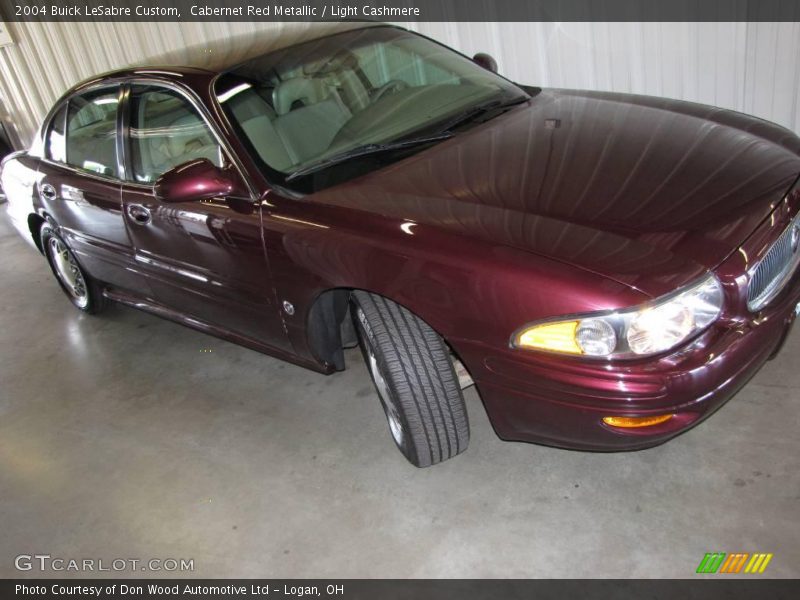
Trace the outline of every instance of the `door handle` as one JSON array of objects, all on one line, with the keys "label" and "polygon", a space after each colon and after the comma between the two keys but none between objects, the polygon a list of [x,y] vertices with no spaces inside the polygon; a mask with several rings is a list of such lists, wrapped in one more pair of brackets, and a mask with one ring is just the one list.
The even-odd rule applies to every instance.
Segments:
[{"label": "door handle", "polygon": [[40,193],[43,198],[49,200],[55,200],[57,196],[55,188],[51,184],[45,183],[40,186]]},{"label": "door handle", "polygon": [[127,206],[127,213],[134,223],[141,225],[145,225],[151,222],[151,213],[149,209],[139,204],[131,204]]}]

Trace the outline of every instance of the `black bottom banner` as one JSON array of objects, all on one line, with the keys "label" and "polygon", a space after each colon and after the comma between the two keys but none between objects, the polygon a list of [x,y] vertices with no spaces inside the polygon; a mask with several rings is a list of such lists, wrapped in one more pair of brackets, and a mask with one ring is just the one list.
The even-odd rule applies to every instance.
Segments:
[{"label": "black bottom banner", "polygon": [[748,598],[793,599],[800,597],[800,580],[743,580],[739,579],[689,580],[337,580],[333,579],[285,580],[228,579],[180,580],[29,579],[29,580],[0,580],[0,598],[81,598],[130,599],[195,598],[230,599],[253,598],[289,600],[298,598],[409,600],[427,599],[460,600],[564,599],[611,598],[624,600],[725,598],[732,600]]}]

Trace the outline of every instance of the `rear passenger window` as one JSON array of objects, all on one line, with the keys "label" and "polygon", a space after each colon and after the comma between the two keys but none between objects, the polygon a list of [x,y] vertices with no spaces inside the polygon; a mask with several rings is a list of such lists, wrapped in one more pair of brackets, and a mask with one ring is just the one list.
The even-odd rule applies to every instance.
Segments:
[{"label": "rear passenger window", "polygon": [[57,162],[65,163],[65,138],[64,134],[65,116],[67,108],[66,103],[58,111],[51,121],[50,128],[47,136],[46,147],[46,157]]},{"label": "rear passenger window", "polygon": [[117,133],[116,122],[118,102],[118,89],[114,88],[95,92],[76,97],[70,100],[67,122],[66,163],[82,170],[108,176],[117,177],[117,154],[116,147]]},{"label": "rear passenger window", "polygon": [[217,166],[222,166],[221,150],[208,126],[189,102],[177,92],[156,87],[135,86],[132,90],[130,140],[133,180],[143,183],[151,183],[168,170],[187,162],[200,158],[206,158]]}]

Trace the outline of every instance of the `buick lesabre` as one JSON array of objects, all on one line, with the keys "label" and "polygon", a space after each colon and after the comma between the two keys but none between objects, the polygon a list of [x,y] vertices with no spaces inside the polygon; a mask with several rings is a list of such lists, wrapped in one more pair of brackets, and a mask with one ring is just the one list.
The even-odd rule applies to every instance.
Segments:
[{"label": "buick lesabre", "polygon": [[234,49],[232,45],[104,74],[74,87],[55,103],[29,149],[6,158],[0,174],[14,224],[45,257],[60,287],[78,310],[95,315],[114,300],[326,374],[345,369],[345,349],[359,344],[396,445],[411,463],[423,468],[465,451],[470,431],[462,387],[473,381],[499,437],[586,450],[631,450],[657,445],[696,425],[722,406],[778,351],[795,318],[800,295],[800,186],[800,138],[780,126],[728,110],[656,97],[531,87],[502,78],[488,54],[470,58],[398,27],[345,24],[308,28]]}]

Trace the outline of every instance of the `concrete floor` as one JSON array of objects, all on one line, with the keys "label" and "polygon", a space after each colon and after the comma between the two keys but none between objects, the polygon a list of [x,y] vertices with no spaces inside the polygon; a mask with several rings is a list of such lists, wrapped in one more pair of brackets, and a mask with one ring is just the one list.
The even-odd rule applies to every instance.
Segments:
[{"label": "concrete floor", "polygon": [[21,576],[12,566],[15,555],[39,553],[64,558],[193,558],[197,577],[691,577],[706,551],[773,552],[767,576],[800,577],[800,332],[796,331],[782,354],[711,420],[664,446],[631,454],[590,454],[501,441],[494,434],[474,389],[466,393],[473,438],[467,454],[431,469],[416,470],[394,449],[377,399],[358,354],[351,350],[347,372],[325,377],[130,309],[114,305],[103,317],[83,316],[69,306],[42,259],[12,231],[0,206],[0,286],[0,577]]}]

